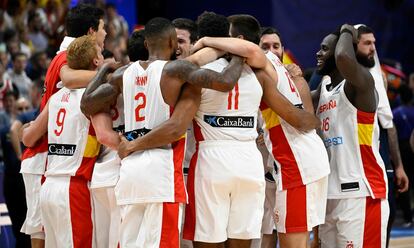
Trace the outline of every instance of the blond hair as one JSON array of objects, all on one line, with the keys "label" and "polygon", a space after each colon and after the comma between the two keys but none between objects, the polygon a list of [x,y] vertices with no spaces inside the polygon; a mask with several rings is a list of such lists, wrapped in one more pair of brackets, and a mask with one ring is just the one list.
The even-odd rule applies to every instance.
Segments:
[{"label": "blond hair", "polygon": [[90,69],[93,62],[93,59],[97,57],[97,53],[98,51],[96,47],[97,45],[95,37],[90,35],[85,35],[75,39],[72,43],[71,43],[67,49],[67,61],[70,68],[75,69],[82,69],[86,70]]}]

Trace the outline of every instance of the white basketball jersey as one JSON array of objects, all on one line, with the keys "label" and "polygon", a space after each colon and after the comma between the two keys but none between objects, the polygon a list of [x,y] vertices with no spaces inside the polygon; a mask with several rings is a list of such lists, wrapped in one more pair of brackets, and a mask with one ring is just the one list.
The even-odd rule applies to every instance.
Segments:
[{"label": "white basketball jersey", "polygon": [[386,198],[387,194],[387,181],[384,164],[379,153],[379,131],[376,112],[374,113],[363,112],[355,108],[346,96],[344,89],[345,81],[343,81],[330,91],[327,90],[327,85],[331,84],[330,77],[325,77],[322,82],[319,103],[317,110],[317,115],[320,119],[322,123],[321,134],[330,159],[331,174],[329,175],[328,198],[333,199],[360,197],[370,196],[374,198]]},{"label": "white basketball jersey", "polygon": [[80,109],[80,101],[85,89],[80,89],[72,90],[63,88],[50,98],[49,103],[48,130],[48,161],[45,176],[57,176],[61,175],[74,176],[79,176],[90,181],[92,174],[93,166],[99,151],[100,146],[96,139],[95,132],[88,119],[83,114]]},{"label": "white basketball jersey", "polygon": [[[266,145],[276,162],[277,168],[275,178],[278,185],[278,190],[283,190],[308,184],[317,180],[329,174],[329,166],[328,155],[321,139],[317,134],[315,130],[304,132],[299,131],[273,112],[263,101],[260,108],[264,122],[263,127]],[[289,74],[277,56],[270,52],[265,54],[276,70],[278,75],[278,81],[277,88],[291,103],[299,108],[304,108],[298,91]]]},{"label": "white basketball jersey", "polygon": [[[120,177],[115,189],[117,197],[118,204],[125,204],[151,202],[186,202],[186,194],[183,181],[182,164],[184,156],[185,141],[184,137],[175,142],[164,147],[135,152],[121,161]],[[147,69],[142,68],[139,61],[132,64],[125,72],[123,76],[123,86],[124,108],[126,137],[131,140],[146,134],[152,129],[169,119],[172,112],[172,108],[164,102],[160,85],[160,80],[164,66],[168,62],[159,60],[151,63]]]},{"label": "white basketball jersey", "polygon": [[[245,65],[239,80],[231,92],[221,92],[209,89],[202,89],[201,96],[201,103],[195,117],[194,132],[196,141],[211,140],[226,140],[249,141],[255,140],[258,134],[256,129],[258,109],[263,92],[261,86],[254,73],[249,66]],[[220,59],[203,66],[205,68],[220,72],[229,64],[225,59]]]},{"label": "white basketball jersey", "polygon": [[[103,146],[95,164],[91,182],[91,188],[95,188],[106,187],[114,186],[118,180],[119,176],[119,172],[121,161],[118,155],[116,150],[112,150],[111,148]],[[123,96],[119,94],[116,105],[111,108],[112,122],[114,131],[120,133],[124,133],[124,117],[123,100]]]}]

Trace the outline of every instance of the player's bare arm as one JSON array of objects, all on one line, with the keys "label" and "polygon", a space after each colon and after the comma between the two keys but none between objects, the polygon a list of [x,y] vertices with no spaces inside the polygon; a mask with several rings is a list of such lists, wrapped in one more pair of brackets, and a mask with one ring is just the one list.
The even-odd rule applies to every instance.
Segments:
[{"label": "player's bare arm", "polygon": [[[119,64],[115,65],[110,64],[106,64],[98,70],[96,75],[88,85],[82,97],[81,102],[81,112],[87,116],[91,116],[96,114],[100,112],[108,112],[111,104],[115,103],[117,96],[121,93],[122,89],[122,78],[123,72],[127,69],[128,65],[123,66],[117,69],[113,72],[114,70]],[[113,73],[108,79],[108,73]]]},{"label": "player's bare arm", "polygon": [[262,70],[257,70],[256,75],[258,79],[262,84],[263,88],[263,99],[268,106],[277,114],[287,122],[294,127],[299,130],[304,131],[308,131],[320,127],[320,122],[313,113],[310,113],[296,107],[278,91],[275,82]]},{"label": "player's bare arm", "polygon": [[408,190],[409,182],[409,180],[405,172],[400,153],[399,145],[398,140],[397,132],[395,125],[391,128],[387,129],[387,133],[389,144],[390,156],[393,163],[395,175],[396,183],[399,192],[404,192]]},{"label": "player's bare arm", "polygon": [[164,122],[152,130],[144,136],[138,138],[132,141],[128,141],[123,137],[118,149],[118,153],[121,159],[133,152],[136,151],[159,147],[173,142],[177,140],[185,134],[187,128],[190,124],[197,111],[200,104],[201,96],[201,89],[189,84],[185,84],[178,101],[174,108],[174,111],[170,119]]},{"label": "player's bare arm", "polygon": [[22,123],[18,120],[14,120],[10,128],[10,138],[12,145],[13,148],[16,154],[17,158],[21,159],[22,152],[21,149],[19,137],[20,130],[22,126]]},{"label": "player's bare arm", "polygon": [[202,49],[193,54],[188,57],[185,58],[185,60],[189,61],[199,66],[202,66],[219,58],[223,56],[225,53],[224,51],[209,47],[206,47]]},{"label": "player's bare arm", "polygon": [[96,135],[98,142],[114,150],[117,150],[120,142],[120,139],[118,133],[113,130],[112,127],[112,118],[110,114],[101,112],[103,113],[98,113],[94,115],[91,117],[91,121],[96,133]]},{"label": "player's bare arm", "polygon": [[76,70],[72,69],[67,65],[63,65],[60,71],[60,78],[64,86],[71,89],[82,88],[86,87],[88,84],[96,74],[97,73],[96,71],[86,70]]},{"label": "player's bare arm", "polygon": [[314,109],[317,109],[319,101],[321,90],[321,84],[319,84],[316,90],[311,91],[311,97]]},{"label": "player's bare arm", "polygon": [[243,58],[234,55],[228,66],[220,73],[216,72],[212,70],[200,68],[192,63],[188,61],[184,60],[177,60],[169,62],[165,65],[161,79],[161,83],[171,80],[182,82],[178,84],[179,88],[185,82],[192,84],[199,87],[212,89],[225,92],[232,90],[240,76],[242,71],[244,62]]},{"label": "player's bare arm", "polygon": [[285,66],[291,76],[294,83],[299,92],[299,94],[303,103],[304,107],[305,110],[310,113],[314,113],[314,111],[312,99],[310,92],[309,86],[305,79],[303,78],[302,71],[298,65],[294,64],[289,64]]},{"label": "player's bare arm", "polygon": [[345,23],[341,28],[341,33],[336,46],[335,53],[335,59],[337,67],[343,77],[346,79],[345,90],[347,96],[357,109],[367,112],[372,112],[376,111],[378,102],[374,79],[368,69],[359,63],[358,63],[353,45],[357,37],[357,33],[354,27]]},{"label": "player's bare arm", "polygon": [[28,126],[23,126],[22,135],[22,140],[23,144],[27,147],[33,147],[40,138],[47,133],[48,123],[48,117],[49,111],[48,109],[49,105],[47,104],[42,111],[35,120],[31,122]]},{"label": "player's bare arm", "polygon": [[237,38],[221,38],[203,37],[202,39],[198,40],[196,44],[194,45],[193,50],[195,51],[203,47],[211,47],[237,55],[246,58],[246,63],[255,68],[264,68],[268,62],[267,58],[261,48],[255,44],[249,41]]}]

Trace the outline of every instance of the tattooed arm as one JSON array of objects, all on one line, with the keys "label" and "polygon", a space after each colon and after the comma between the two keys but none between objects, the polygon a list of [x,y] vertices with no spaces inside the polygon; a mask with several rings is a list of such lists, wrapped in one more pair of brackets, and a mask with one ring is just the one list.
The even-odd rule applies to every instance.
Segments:
[{"label": "tattooed arm", "polygon": [[110,109],[108,107],[116,101],[118,95],[120,94],[122,86],[122,77],[123,73],[128,66],[128,65],[122,67],[116,70],[108,80],[107,79],[108,74],[114,70],[113,65],[107,64],[101,67],[97,74],[88,85],[82,97],[81,102],[81,108],[82,112],[87,116],[91,116],[96,114],[100,112],[106,112]]},{"label": "tattooed arm", "polygon": [[187,82],[193,85],[198,86],[204,88],[208,88],[220,91],[225,92],[232,90],[234,86],[240,77],[243,67],[244,62],[242,58],[234,55],[228,66],[220,73],[216,72],[212,70],[200,68],[193,64],[188,61],[182,60],[178,60],[167,63],[164,68],[162,78],[166,80],[173,79],[177,79],[183,82]]}]

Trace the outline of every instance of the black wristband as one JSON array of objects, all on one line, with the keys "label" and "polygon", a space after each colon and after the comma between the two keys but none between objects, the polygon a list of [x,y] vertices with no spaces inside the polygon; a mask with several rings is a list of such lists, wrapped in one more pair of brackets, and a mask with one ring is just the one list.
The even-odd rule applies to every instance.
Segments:
[{"label": "black wristband", "polygon": [[350,36],[353,36],[353,32],[348,29],[344,28],[346,29],[344,29],[340,31],[340,35],[344,34],[342,33],[348,33],[352,35]]}]

